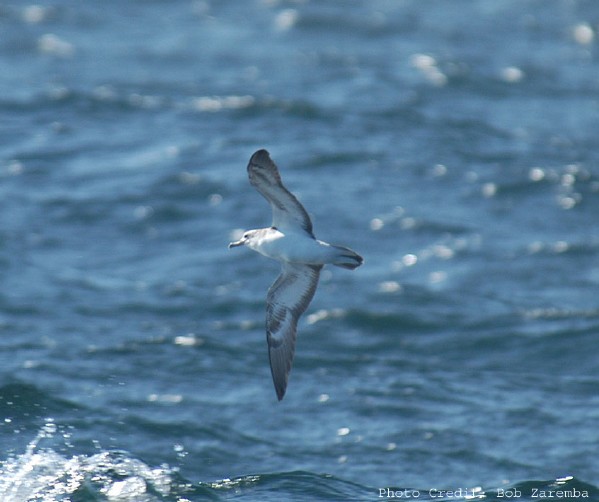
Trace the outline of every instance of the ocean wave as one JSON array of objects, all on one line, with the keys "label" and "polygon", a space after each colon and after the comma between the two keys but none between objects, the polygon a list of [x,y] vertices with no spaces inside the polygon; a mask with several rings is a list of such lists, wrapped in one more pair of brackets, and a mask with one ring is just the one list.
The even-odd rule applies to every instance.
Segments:
[{"label": "ocean wave", "polygon": [[0,460],[0,497],[3,502],[50,501],[64,500],[81,501],[120,501],[143,502],[172,501],[236,500],[297,500],[354,500],[368,497],[373,491],[366,487],[325,474],[317,474],[304,471],[255,474],[195,483],[185,479],[179,473],[179,468],[166,465],[154,467],[124,451],[116,450],[103,450],[92,454],[66,455],[44,445],[59,433],[60,428],[52,419],[48,419],[22,454],[14,454]]},{"label": "ocean wave", "polygon": [[566,501],[599,500],[599,487],[567,475],[550,480],[530,480],[513,483],[506,482],[498,487],[473,486],[447,487],[430,485],[430,487],[370,486],[329,474],[298,470],[248,474],[207,481],[194,482],[184,478],[178,468],[165,465],[153,466],[125,451],[117,450],[102,450],[93,454],[65,455],[43,445],[58,432],[57,424],[49,419],[21,454],[14,454],[0,460],[0,496],[3,502],[55,501],[68,500],[82,502],[104,501],[151,502],[170,501],[184,502],[212,500],[267,501],[326,501],[371,500],[407,498],[432,501],[445,500],[481,500],[494,501],[515,500],[526,502],[542,499]]},{"label": "ocean wave", "polygon": [[124,113],[138,111],[173,111],[182,113],[209,114],[250,111],[253,115],[274,112],[290,116],[315,119],[328,119],[338,117],[342,110],[329,109],[311,100],[303,98],[279,98],[263,94],[253,95],[249,94],[241,95],[232,94],[218,95],[198,95],[186,89],[169,88],[171,89],[155,88],[149,85],[142,90],[138,88],[134,91],[126,87],[115,85],[105,84],[90,88],[69,87],[55,84],[42,90],[38,90],[23,94],[0,98],[0,110],[13,113],[64,109],[71,113],[75,110],[84,111],[88,113],[106,112]]},{"label": "ocean wave", "polygon": [[116,451],[105,451],[91,455],[64,456],[51,449],[38,448],[38,441],[53,429],[49,423],[38,436],[28,447],[26,452],[0,462],[0,496],[4,502],[47,501],[65,500],[88,501],[103,501],[107,500],[141,502],[169,501],[192,500],[214,499],[209,490],[200,486],[194,486],[179,478],[175,471],[167,467],[152,467],[124,452]]}]

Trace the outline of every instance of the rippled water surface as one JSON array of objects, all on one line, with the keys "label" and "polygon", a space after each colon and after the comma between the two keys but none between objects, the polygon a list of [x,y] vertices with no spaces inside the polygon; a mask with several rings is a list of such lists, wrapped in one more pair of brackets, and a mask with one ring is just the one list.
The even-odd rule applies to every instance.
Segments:
[{"label": "rippled water surface", "polygon": [[[421,500],[512,499],[599,500],[599,367],[597,351],[599,328],[599,3],[590,0],[360,1],[66,1],[0,3],[0,492],[2,501],[384,500],[416,493]],[[280,167],[285,183],[308,207],[318,238],[352,247],[366,258],[357,271],[325,268],[316,296],[300,323],[296,356],[285,400],[278,402],[272,385],[264,333],[264,298],[280,267],[255,253],[226,245],[240,230],[270,225],[270,207],[248,183],[245,167],[252,152],[266,147]]]}]

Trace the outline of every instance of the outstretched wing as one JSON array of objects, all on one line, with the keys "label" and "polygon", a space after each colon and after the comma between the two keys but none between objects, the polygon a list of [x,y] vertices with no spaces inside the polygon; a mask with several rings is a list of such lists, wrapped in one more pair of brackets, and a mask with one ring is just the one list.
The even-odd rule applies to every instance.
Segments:
[{"label": "outstretched wing", "polygon": [[300,228],[313,237],[312,230],[312,224],[308,214],[305,209],[295,196],[284,187],[277,167],[266,150],[262,149],[254,153],[251,157],[247,168],[250,182],[267,200],[271,206],[273,214],[273,220],[272,225],[283,231],[287,229],[295,229]]},{"label": "outstretched wing", "polygon": [[321,266],[308,265],[285,262],[282,267],[282,272],[270,288],[267,297],[266,330],[270,364],[273,381],[278,399],[282,399],[285,393],[295,351],[296,330],[299,317],[304,313],[313,297],[317,287]]}]

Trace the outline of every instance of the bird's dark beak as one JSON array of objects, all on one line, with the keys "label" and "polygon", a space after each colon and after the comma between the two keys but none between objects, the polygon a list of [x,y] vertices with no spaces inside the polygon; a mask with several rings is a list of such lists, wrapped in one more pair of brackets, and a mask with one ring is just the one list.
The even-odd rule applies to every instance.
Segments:
[{"label": "bird's dark beak", "polygon": [[234,242],[229,243],[228,247],[229,249],[235,247],[243,245],[245,242],[245,238],[243,238],[239,240]]}]

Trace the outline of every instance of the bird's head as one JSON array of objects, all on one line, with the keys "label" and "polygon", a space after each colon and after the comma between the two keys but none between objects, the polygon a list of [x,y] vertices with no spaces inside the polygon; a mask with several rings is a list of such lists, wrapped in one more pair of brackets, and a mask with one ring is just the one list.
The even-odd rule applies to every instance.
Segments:
[{"label": "bird's head", "polygon": [[229,249],[235,247],[248,244],[256,234],[257,230],[249,230],[244,232],[242,236],[239,240],[232,242],[229,243],[228,247]]}]

